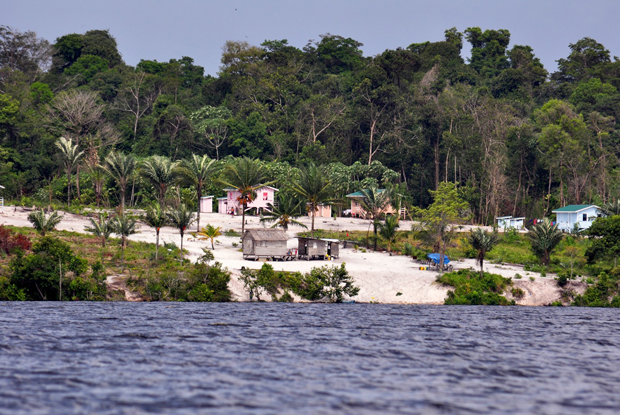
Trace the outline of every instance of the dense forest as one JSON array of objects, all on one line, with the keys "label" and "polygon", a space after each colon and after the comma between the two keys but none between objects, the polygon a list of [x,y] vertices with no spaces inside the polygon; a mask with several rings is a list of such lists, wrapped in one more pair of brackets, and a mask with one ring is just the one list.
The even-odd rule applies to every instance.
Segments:
[{"label": "dense forest", "polygon": [[[124,63],[113,35],[104,29],[62,36],[51,43],[34,33],[1,26],[0,35],[0,183],[5,187],[2,196],[24,203],[66,200],[69,184],[57,144],[61,136],[72,141],[85,155],[74,173],[76,203],[91,204],[101,196],[105,205],[117,204],[114,179],[101,178],[97,167],[112,150],[142,159],[158,154],[177,161],[197,154],[220,160],[243,156],[262,160],[278,186],[285,186],[291,170],[310,163],[325,166],[341,194],[356,191],[371,183],[395,188],[411,206],[427,207],[432,201],[430,192],[446,181],[457,183],[472,209],[475,223],[491,223],[494,217],[506,214],[541,217],[568,203],[602,203],[616,199],[619,193],[620,61],[595,39],[583,38],[570,45],[570,55],[558,61],[558,72],[549,74],[529,46],[511,45],[508,30],[448,29],[444,41],[416,43],[371,57],[363,56],[360,42],[328,33],[300,49],[283,40],[268,40],[258,46],[232,40],[224,44],[219,75],[209,76],[189,56],[164,62],[141,60],[135,68]],[[142,205],[155,199],[156,192],[138,177],[132,181],[129,205]],[[471,45],[471,57],[466,61],[461,55],[464,41]],[[221,188],[211,185],[210,192],[221,195]]]}]

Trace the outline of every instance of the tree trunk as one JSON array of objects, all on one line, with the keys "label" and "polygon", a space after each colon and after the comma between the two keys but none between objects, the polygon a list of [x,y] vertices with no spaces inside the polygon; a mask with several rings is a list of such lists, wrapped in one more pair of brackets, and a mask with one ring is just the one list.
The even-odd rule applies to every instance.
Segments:
[{"label": "tree trunk", "polygon": [[201,231],[200,230],[200,220],[201,208],[202,188],[202,183],[199,183],[197,187],[197,197],[198,201],[197,218],[197,232]]},{"label": "tree trunk", "polygon": [[157,264],[158,260],[158,254],[159,242],[160,232],[160,228],[156,228],[156,252],[155,261]]},{"label": "tree trunk", "polygon": [[81,198],[80,185],[79,186],[80,171],[80,167],[78,163],[76,174],[76,188],[78,200]]}]

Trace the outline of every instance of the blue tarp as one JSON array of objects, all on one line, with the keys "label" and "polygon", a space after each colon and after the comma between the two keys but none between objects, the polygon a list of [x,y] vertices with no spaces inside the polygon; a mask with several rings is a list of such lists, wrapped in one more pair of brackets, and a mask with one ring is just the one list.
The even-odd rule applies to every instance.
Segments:
[{"label": "blue tarp", "polygon": [[[440,254],[438,253],[430,253],[432,254],[428,254],[427,257],[432,260],[435,264],[439,264],[440,262]],[[444,265],[449,263],[450,261],[450,260],[447,255],[444,255]]]}]

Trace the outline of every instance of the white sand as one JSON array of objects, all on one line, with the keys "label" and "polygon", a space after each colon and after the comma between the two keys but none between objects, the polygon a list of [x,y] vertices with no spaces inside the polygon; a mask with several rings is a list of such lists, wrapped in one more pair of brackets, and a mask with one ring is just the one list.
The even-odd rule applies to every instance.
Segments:
[{"label": "white sand", "polygon": [[[270,262],[275,270],[308,272],[314,267],[346,263],[346,268],[361,290],[354,300],[364,302],[416,304],[442,304],[449,288],[436,283],[437,271],[420,270],[420,264],[405,256],[391,256],[387,253],[380,253],[356,251],[349,244],[346,249],[341,248],[339,258],[332,261],[280,261]],[[513,278],[518,274],[522,276],[521,280],[515,278],[515,284],[526,292],[525,298],[516,302],[522,305],[546,305],[559,298],[560,292],[551,275],[543,278],[537,273],[524,271],[522,267],[494,264],[485,261],[485,271]],[[234,298],[239,301],[250,300],[238,278],[241,267],[256,269],[262,267],[262,262],[243,260],[240,250],[240,237],[218,237],[214,252],[215,260],[222,263],[232,274],[230,288]],[[314,227],[331,231],[369,230],[369,221],[349,218],[316,218]],[[214,213],[201,215],[201,228],[208,223],[226,230],[233,229],[239,232],[241,228],[241,217]],[[0,210],[0,224],[31,227],[26,218],[30,210],[3,206]],[[66,213],[58,229],[83,233],[89,222],[85,217]],[[201,248],[210,245],[210,241],[197,241],[188,234],[184,242],[184,248],[190,252],[188,258],[195,260],[202,253]],[[132,236],[129,240],[155,242],[155,230],[142,223],[140,233]],[[172,242],[180,246],[180,236],[175,228],[167,227],[161,230],[160,237],[162,242]],[[452,261],[455,269],[477,268],[475,260]],[[290,239],[288,245],[292,248],[297,248],[295,233],[305,230],[298,226],[293,226],[288,232]],[[246,217],[246,228],[262,228],[258,217]],[[401,221],[400,230],[411,229],[411,221]],[[310,227],[310,218],[303,218],[299,220]],[[110,278],[116,287],[121,285],[117,278]],[[127,294],[127,299],[134,299],[131,294]],[[239,247],[233,247],[233,243],[238,243]],[[189,231],[195,231],[194,224]]]}]

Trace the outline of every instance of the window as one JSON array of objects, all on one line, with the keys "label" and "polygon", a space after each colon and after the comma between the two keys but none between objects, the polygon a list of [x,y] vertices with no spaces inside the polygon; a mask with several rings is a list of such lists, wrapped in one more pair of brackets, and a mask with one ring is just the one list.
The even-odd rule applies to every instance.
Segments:
[{"label": "window", "polygon": [[268,194],[267,192],[263,192],[263,200],[266,200],[264,201],[268,200]]},{"label": "window", "polygon": [[582,221],[585,222],[587,221],[587,213],[584,213],[582,216]]}]

